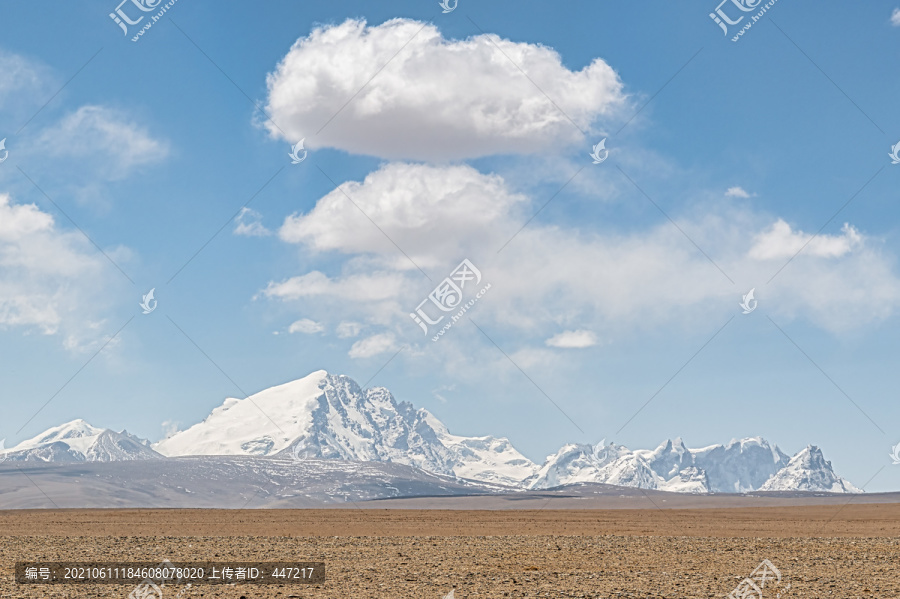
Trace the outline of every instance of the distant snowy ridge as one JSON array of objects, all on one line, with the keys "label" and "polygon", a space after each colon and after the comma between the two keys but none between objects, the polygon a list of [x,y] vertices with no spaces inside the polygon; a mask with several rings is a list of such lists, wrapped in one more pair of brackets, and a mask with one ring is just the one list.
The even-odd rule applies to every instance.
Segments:
[{"label": "distant snowy ridge", "polygon": [[14,461],[79,462],[98,462],[159,459],[164,457],[148,446],[148,442],[124,431],[120,432],[93,427],[83,420],[78,419],[50,429],[7,450],[7,459]]},{"label": "distant snowy ridge", "polygon": [[[661,443],[655,450],[632,450],[620,445],[566,445],[553,455],[549,456],[536,477],[526,482],[533,489],[547,488],[575,482],[595,482],[676,492],[701,493],[715,492],[726,493],[740,493],[758,490],[777,473],[788,466],[789,458],[775,446],[760,438],[734,440],[726,445],[715,445],[698,449],[688,449],[680,438]],[[817,468],[827,466],[816,463]]]},{"label": "distant snowy ridge", "polygon": [[532,489],[543,489],[576,483],[600,483],[686,493],[741,493],[757,491],[807,491],[857,493],[862,491],[836,475],[817,447],[811,445],[791,458],[762,438],[750,438],[689,450],[680,438],[665,441],[654,450],[632,450],[618,444],[567,444],[539,466],[517,451],[507,438],[454,436],[436,416],[407,402],[398,402],[386,388],[361,389],[353,379],[319,370],[303,378],[261,391],[244,399],[228,398],[204,420],[153,445],[132,435],[94,428],[80,419],[49,430],[8,450],[10,459],[50,461],[112,461],[184,456],[238,455],[261,456],[295,456],[299,459],[394,463],[411,466],[440,475]]}]

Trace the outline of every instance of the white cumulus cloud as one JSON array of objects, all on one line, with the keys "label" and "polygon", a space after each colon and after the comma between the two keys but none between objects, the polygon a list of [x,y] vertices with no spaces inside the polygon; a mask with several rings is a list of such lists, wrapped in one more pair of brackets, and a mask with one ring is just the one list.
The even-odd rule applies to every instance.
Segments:
[{"label": "white cumulus cloud", "polygon": [[581,349],[593,346],[597,344],[596,334],[588,330],[575,330],[573,331],[565,331],[554,336],[546,340],[545,344],[551,347],[564,348]]},{"label": "white cumulus cloud", "polygon": [[[342,184],[354,201],[329,193],[308,213],[289,216],[279,232],[283,241],[336,256],[342,261],[327,273],[314,270],[269,283],[262,295],[293,304],[324,322],[333,310],[371,329],[420,340],[422,333],[409,314],[464,257],[471,261],[493,287],[471,310],[479,325],[486,323],[530,338],[542,346],[561,331],[571,331],[552,343],[571,346],[591,341],[585,330],[607,339],[638,329],[664,325],[689,327],[709,320],[710,313],[732,314],[745,290],[768,281],[789,257],[811,237],[780,220],[733,206],[720,207],[722,214],[675,218],[678,228],[665,220],[623,233],[599,232],[591,225],[547,225],[537,218],[522,228],[541,203],[513,192],[500,176],[482,174],[469,167],[387,164],[361,181]],[[900,284],[891,259],[854,227],[846,225],[840,234],[817,237],[766,290],[766,313],[807,319],[828,330],[838,332],[887,317],[900,300]],[[359,209],[370,215],[377,226],[368,221]],[[716,264],[694,246],[693,239]],[[735,283],[721,275],[718,265]],[[410,260],[422,267],[427,279]]]},{"label": "white cumulus cloud", "polygon": [[301,319],[292,323],[288,328],[288,332],[292,334],[296,333],[313,334],[322,332],[326,329],[324,325],[311,319]]},{"label": "white cumulus cloud", "polygon": [[[511,237],[519,225],[509,217],[523,212],[529,203],[527,197],[512,192],[500,176],[482,174],[470,166],[437,167],[402,163],[390,163],[366,176],[363,182],[347,182],[318,201],[311,212],[288,217],[279,231],[282,240],[302,244],[320,251],[330,250],[348,254],[369,253],[387,257],[399,268],[415,268],[402,254],[398,256],[397,246],[403,248],[420,268],[444,265],[446,257],[455,255],[484,240],[484,231],[490,228],[492,238]],[[344,193],[354,200],[350,203]]]},{"label": "white cumulus cloud", "polygon": [[845,222],[841,235],[821,235],[814,236],[798,230],[794,231],[788,223],[780,218],[767,230],[756,236],[754,243],[750,250],[750,256],[755,259],[766,260],[790,258],[802,249],[805,255],[830,258],[837,258],[845,255],[861,245],[863,238],[855,228]]},{"label": "white cumulus cloud", "polygon": [[510,41],[489,33],[462,40],[445,39],[436,26],[406,19],[394,19],[370,28],[364,20],[347,20],[341,24],[318,27],[305,37],[298,39],[268,78],[267,112],[275,122],[266,125],[274,136],[286,136],[291,143],[305,137],[309,148],[332,147],[355,153],[394,159],[453,160],[503,153],[534,153],[582,141],[581,131],[624,105],[623,84],[614,70],[599,57],[577,72],[565,67],[558,52],[544,45]]},{"label": "white cumulus cloud", "polygon": [[371,357],[388,352],[396,351],[398,347],[395,336],[390,333],[380,333],[356,342],[352,346],[348,354],[352,358],[366,358]]},{"label": "white cumulus cloud", "polygon": [[890,21],[891,20],[891,25],[900,27],[900,8],[895,8],[892,12]]}]

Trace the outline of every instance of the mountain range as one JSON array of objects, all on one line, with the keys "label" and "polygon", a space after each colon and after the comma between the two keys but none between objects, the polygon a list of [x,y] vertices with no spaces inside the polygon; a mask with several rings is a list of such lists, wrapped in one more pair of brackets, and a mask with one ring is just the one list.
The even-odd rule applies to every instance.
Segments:
[{"label": "mountain range", "polygon": [[334,461],[376,463],[408,466],[446,481],[475,481],[482,485],[538,490],[581,483],[596,483],[684,493],[745,493],[757,491],[808,491],[842,493],[863,492],[837,475],[818,447],[811,445],[791,457],[762,438],[748,438],[696,449],[687,448],[680,438],[665,441],[654,449],[633,450],[611,443],[567,444],[539,465],[522,455],[506,438],[456,436],[430,412],[406,402],[398,402],[386,388],[361,389],[351,378],[319,370],[303,378],[261,391],[244,399],[228,398],[203,421],[153,444],[128,433],[96,428],[79,419],[50,429],[5,451],[10,462],[111,462],[185,459],[214,461],[213,456],[242,456],[301,462]]}]

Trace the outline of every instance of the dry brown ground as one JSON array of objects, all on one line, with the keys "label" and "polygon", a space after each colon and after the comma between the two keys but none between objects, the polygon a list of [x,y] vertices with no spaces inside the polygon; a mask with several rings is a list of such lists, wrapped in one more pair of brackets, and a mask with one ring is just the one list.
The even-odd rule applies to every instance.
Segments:
[{"label": "dry brown ground", "polygon": [[[766,557],[780,569],[791,589],[783,597],[887,599],[900,596],[900,504],[685,510],[555,510],[503,511],[384,510],[81,510],[0,512],[0,597],[46,598],[126,597],[132,587],[113,585],[29,587],[12,583],[13,563],[26,560],[83,561],[254,561],[326,561],[327,583],[319,586],[193,586],[181,598],[393,598],[442,599],[453,587],[456,598],[553,597],[657,597],[666,599],[724,597]],[[164,588],[164,599],[174,599],[179,588]]]}]

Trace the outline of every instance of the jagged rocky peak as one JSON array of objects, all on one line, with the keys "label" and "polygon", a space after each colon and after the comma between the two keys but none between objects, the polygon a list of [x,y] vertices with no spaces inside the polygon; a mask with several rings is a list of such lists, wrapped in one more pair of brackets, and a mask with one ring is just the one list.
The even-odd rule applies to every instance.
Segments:
[{"label": "jagged rocky peak", "polygon": [[809,445],[789,460],[788,465],[782,469],[767,481],[759,490],[764,491],[818,491],[844,493],[862,493],[860,489],[835,474],[830,461],[825,460],[824,456],[819,448],[813,445]]}]

